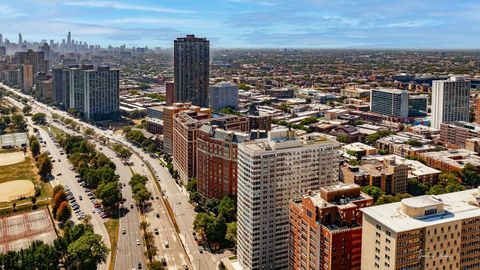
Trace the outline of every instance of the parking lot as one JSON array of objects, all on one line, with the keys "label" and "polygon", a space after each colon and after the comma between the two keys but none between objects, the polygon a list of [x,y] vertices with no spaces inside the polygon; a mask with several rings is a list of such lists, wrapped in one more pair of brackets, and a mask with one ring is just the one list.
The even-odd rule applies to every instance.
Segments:
[{"label": "parking lot", "polygon": [[50,218],[47,209],[42,209],[32,212],[19,214],[14,216],[11,216],[0,219],[0,252],[5,252],[13,250],[19,250],[27,247],[35,240],[39,240],[48,243],[52,243],[57,236]]}]

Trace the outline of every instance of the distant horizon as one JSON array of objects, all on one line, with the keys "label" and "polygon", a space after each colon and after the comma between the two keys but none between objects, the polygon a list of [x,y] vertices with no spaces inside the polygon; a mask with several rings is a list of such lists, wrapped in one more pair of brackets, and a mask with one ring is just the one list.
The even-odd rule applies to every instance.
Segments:
[{"label": "distant horizon", "polygon": [[384,1],[380,0],[339,0],[335,1],[315,0],[205,0],[201,1],[179,0],[165,0],[160,2],[152,0],[137,0],[134,4],[126,0],[44,0],[40,1],[28,0],[18,0],[14,3],[0,3],[0,23],[7,26],[2,31],[3,36],[16,44],[19,31],[27,41],[39,41],[43,39],[61,41],[69,30],[72,34],[72,39],[85,41],[91,44],[98,44],[104,47],[125,45],[129,47],[171,47],[175,38],[191,34],[209,39],[213,48],[239,49],[380,49],[476,50],[472,44],[480,44],[480,3],[475,0],[447,0],[443,1],[427,0]]}]

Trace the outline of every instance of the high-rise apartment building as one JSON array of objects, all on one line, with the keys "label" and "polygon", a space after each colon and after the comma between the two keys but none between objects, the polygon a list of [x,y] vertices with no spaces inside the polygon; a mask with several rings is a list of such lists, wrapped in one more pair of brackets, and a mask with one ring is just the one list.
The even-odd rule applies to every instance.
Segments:
[{"label": "high-rise apartment building", "polygon": [[238,105],[238,86],[235,84],[227,82],[220,82],[216,84],[209,87],[209,92],[210,106],[213,111],[218,111],[223,108],[228,107],[235,109],[237,109]]},{"label": "high-rise apartment building", "polygon": [[162,113],[164,138],[163,145],[164,152],[170,155],[174,154],[173,153],[173,133],[174,117],[178,112],[190,110],[203,113],[208,115],[207,119],[211,117],[211,110],[207,108],[201,108],[197,106],[194,106],[190,103],[175,103],[171,106],[167,106],[163,108],[163,115]]},{"label": "high-rise apartment building", "polygon": [[440,129],[441,123],[448,123],[456,121],[462,121],[469,122],[470,110],[469,101],[471,82],[460,77],[451,77],[446,80],[437,80],[432,82],[432,105],[431,126],[436,129]]},{"label": "high-rise apartment building", "polygon": [[19,45],[23,43],[23,40],[22,35],[20,32],[18,35],[18,43]]},{"label": "high-rise apartment building", "polygon": [[59,68],[53,68],[52,71],[52,82],[53,100],[55,104],[60,105],[64,109],[68,109],[70,102],[70,95],[69,86],[70,88],[69,80],[70,76],[69,75],[69,69]]},{"label": "high-rise apartment building", "polygon": [[238,250],[237,254],[238,260],[244,270],[257,269],[287,269],[289,253],[289,200],[300,197],[310,190],[315,190],[338,181],[339,143],[327,139],[316,133],[308,134],[300,138],[296,137],[295,131],[287,129],[271,130],[267,139],[245,142],[238,145],[238,216]]},{"label": "high-rise apartment building", "polygon": [[198,133],[199,129],[203,124],[207,123],[221,127],[227,130],[247,131],[249,129],[247,119],[242,116],[237,116],[231,115],[219,118],[209,118],[209,114],[193,111],[184,111],[178,113],[174,116],[173,133],[173,166],[178,171],[181,182],[186,185],[189,179],[196,176],[197,169],[196,164],[197,158],[196,154]]},{"label": "high-rise apartment building", "polygon": [[103,67],[93,68],[93,66],[82,66],[82,67],[69,68],[69,105],[68,109],[73,108],[78,110],[84,119],[91,119],[96,121],[107,120],[115,120],[120,117],[119,100],[119,70],[111,69],[108,67]]},{"label": "high-rise apartment building", "polygon": [[0,56],[5,56],[6,54],[6,47],[4,46],[0,46]]},{"label": "high-rise apartment building", "polygon": [[174,82],[166,82],[166,105],[169,106],[173,106],[171,105],[175,102],[174,100],[174,96],[175,86]]},{"label": "high-rise apartment building", "polygon": [[33,69],[33,65],[27,64],[25,64],[21,66],[22,90],[23,92],[29,94],[33,87],[34,76]]},{"label": "high-rise apartment building", "polygon": [[480,269],[479,245],[480,241],[480,194],[478,190],[472,189],[463,191],[433,196],[427,195],[404,199],[400,202],[381,205],[360,209],[363,213],[362,251],[361,266],[362,270],[388,269],[417,270],[446,269],[456,269],[463,270]]},{"label": "high-rise apartment building", "polygon": [[194,105],[204,107],[208,107],[209,103],[208,95],[209,79],[209,41],[204,38],[198,38],[193,35],[188,35],[183,38],[177,38],[174,42],[174,64],[175,102],[190,102]]},{"label": "high-rise apartment building", "polygon": [[475,123],[480,124],[480,97],[477,97],[475,100],[475,120],[474,118]]},{"label": "high-rise apartment building", "polygon": [[321,187],[319,191],[310,191],[301,198],[290,201],[290,237],[289,260],[289,269],[294,270],[349,270],[360,269],[361,264],[362,214],[359,209],[373,204],[373,198],[361,192],[361,187],[355,184],[346,184],[339,182],[325,187]]},{"label": "high-rise apartment building", "polygon": [[237,192],[237,164],[238,160],[237,156],[238,148],[238,144],[245,141],[262,138],[266,138],[267,133],[264,131],[257,131],[253,130],[248,133],[236,131],[226,130],[218,126],[209,124],[203,124],[200,128],[197,134],[197,138],[196,147],[197,151],[196,156],[196,164],[197,170],[196,174],[197,184],[197,188],[200,194],[206,199],[216,198],[220,199],[226,196],[236,196]]},{"label": "high-rise apartment building", "polygon": [[20,65],[29,64],[33,66],[33,74],[36,74],[41,72],[48,73],[48,70],[46,70],[45,63],[44,53],[42,52],[34,52],[33,50],[29,50],[26,52],[17,52],[12,59],[12,62],[18,65]]},{"label": "high-rise apartment building", "polygon": [[371,106],[370,111],[384,115],[399,117],[408,117],[409,102],[408,101],[408,93],[406,90],[390,89],[372,89],[370,98]]}]

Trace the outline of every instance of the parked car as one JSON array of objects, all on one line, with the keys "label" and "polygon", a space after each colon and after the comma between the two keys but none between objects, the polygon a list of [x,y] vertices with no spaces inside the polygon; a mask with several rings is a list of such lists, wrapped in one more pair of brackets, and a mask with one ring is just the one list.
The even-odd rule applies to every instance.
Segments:
[{"label": "parked car", "polygon": [[157,236],[159,233],[159,232],[158,228],[154,228],[154,232]]}]

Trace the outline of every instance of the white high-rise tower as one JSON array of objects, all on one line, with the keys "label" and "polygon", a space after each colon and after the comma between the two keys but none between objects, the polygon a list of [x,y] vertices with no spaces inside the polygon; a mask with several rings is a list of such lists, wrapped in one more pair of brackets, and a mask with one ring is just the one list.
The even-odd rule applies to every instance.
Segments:
[{"label": "white high-rise tower", "polygon": [[238,149],[238,249],[237,253],[239,262],[244,270],[288,269],[289,237],[289,199],[297,198],[311,190],[317,190],[321,187],[338,181],[339,158],[338,151],[339,144],[315,133],[296,138],[295,131],[284,129],[271,131],[267,139],[252,141],[239,144]]},{"label": "white high-rise tower", "polygon": [[461,77],[450,77],[449,79],[445,80],[432,81],[432,105],[431,126],[436,129],[440,129],[441,123],[447,123],[457,121],[462,121],[469,122],[469,116],[470,114],[469,101],[471,82]]}]

